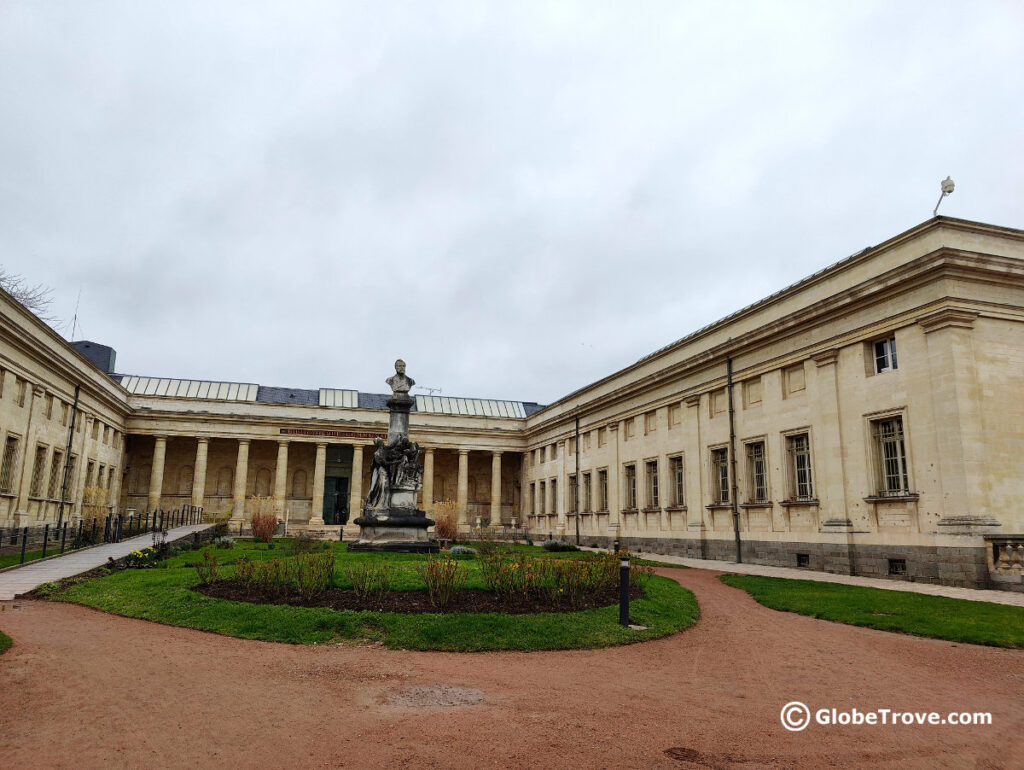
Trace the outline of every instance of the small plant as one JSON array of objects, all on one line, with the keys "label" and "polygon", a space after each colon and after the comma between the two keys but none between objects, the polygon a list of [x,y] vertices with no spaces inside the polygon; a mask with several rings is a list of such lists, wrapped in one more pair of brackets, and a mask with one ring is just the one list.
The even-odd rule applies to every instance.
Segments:
[{"label": "small plant", "polygon": [[157,529],[152,532],[152,547],[156,555],[154,561],[162,561],[169,557],[170,545],[167,540],[167,531]]},{"label": "small plant", "polygon": [[231,537],[225,535],[214,539],[213,542],[216,548],[222,550],[229,550],[233,548],[235,544],[235,540]]},{"label": "small plant", "polygon": [[49,582],[39,585],[34,591],[43,596],[50,597],[56,595],[60,590],[60,585],[55,582]]},{"label": "small plant", "polygon": [[379,606],[382,602],[385,595],[391,590],[393,581],[392,565],[381,562],[370,561],[353,564],[345,569],[346,574],[350,581],[357,596],[364,601],[369,601]]},{"label": "small plant", "polygon": [[475,558],[478,552],[476,549],[463,545],[453,545],[448,549],[448,553],[457,559],[464,560]]},{"label": "small plant", "polygon": [[457,505],[454,501],[448,500],[435,502],[434,506],[433,517],[435,521],[435,528],[434,533],[436,538],[440,540],[454,541],[457,537],[458,532],[457,525]]},{"label": "small plant", "polygon": [[334,553],[330,551],[317,554],[302,553],[297,554],[290,570],[296,587],[302,598],[308,600],[318,593],[333,585],[333,578],[335,562]]},{"label": "small plant", "polygon": [[234,564],[234,576],[235,580],[245,585],[247,592],[250,592],[257,581],[257,563],[253,562],[248,556],[242,555]]},{"label": "small plant", "polygon": [[579,551],[579,548],[573,544],[555,539],[544,540],[541,546],[544,550],[551,552],[570,552]]},{"label": "small plant", "polygon": [[269,544],[276,533],[279,522],[277,516],[271,511],[267,510],[272,501],[263,497],[253,497],[254,511],[250,520],[250,527],[254,538]]},{"label": "small plant", "polygon": [[[284,544],[284,548],[285,552],[291,555],[302,553],[308,553],[317,550],[318,542],[309,536],[308,533],[303,532],[299,536],[286,540]],[[329,547],[328,543],[323,544]]]},{"label": "small plant", "polygon": [[153,566],[157,560],[157,553],[155,549],[150,547],[140,550],[132,550],[122,563],[126,569],[132,569],[145,568]]},{"label": "small plant", "polygon": [[253,584],[269,592],[280,593],[287,593],[288,587],[288,571],[280,559],[274,559],[258,563],[253,578]]},{"label": "small plant", "polygon": [[216,555],[209,552],[203,552],[201,560],[194,565],[201,583],[205,585],[218,580],[219,566]]},{"label": "small plant", "polygon": [[465,572],[460,572],[458,561],[452,557],[447,555],[440,556],[428,556],[425,562],[417,565],[417,571],[426,584],[431,604],[443,612],[447,609],[456,592],[462,588],[465,582]]}]

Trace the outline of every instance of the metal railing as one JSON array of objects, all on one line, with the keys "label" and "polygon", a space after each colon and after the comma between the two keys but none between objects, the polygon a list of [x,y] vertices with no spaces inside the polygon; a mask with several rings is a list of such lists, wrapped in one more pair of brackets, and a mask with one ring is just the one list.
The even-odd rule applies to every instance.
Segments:
[{"label": "metal railing", "polygon": [[0,528],[0,567],[11,566],[9,557],[17,554],[16,564],[94,545],[120,542],[124,539],[155,531],[161,531],[203,522],[203,507],[187,505],[181,508],[168,511],[158,509],[151,512],[123,514],[110,514],[65,522],[61,525],[54,523],[47,523],[41,526]]}]

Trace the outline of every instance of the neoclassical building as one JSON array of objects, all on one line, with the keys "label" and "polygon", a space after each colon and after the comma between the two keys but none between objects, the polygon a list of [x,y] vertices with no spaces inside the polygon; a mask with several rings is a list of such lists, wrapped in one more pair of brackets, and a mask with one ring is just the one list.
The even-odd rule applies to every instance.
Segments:
[{"label": "neoclassical building", "polygon": [[[863,250],[551,404],[419,395],[410,420],[411,438],[424,446],[422,507],[429,512],[438,501],[452,501],[464,529],[513,525],[602,545],[617,539],[630,548],[782,565],[971,586],[1020,587],[1024,548],[1024,231],[937,216],[872,248]],[[155,378],[117,373],[112,349],[90,342],[68,343],[7,295],[0,293],[0,430],[5,443],[0,470],[0,527],[24,526],[96,510],[139,511],[193,504],[243,520],[256,502],[272,506],[291,528],[340,537],[368,489],[370,446],[387,428],[386,395],[339,389],[300,390],[251,384]]]}]

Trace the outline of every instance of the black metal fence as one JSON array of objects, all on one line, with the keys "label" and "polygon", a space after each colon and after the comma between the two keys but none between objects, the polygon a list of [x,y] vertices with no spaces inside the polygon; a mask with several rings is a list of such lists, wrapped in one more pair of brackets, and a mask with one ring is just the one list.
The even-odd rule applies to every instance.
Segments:
[{"label": "black metal fence", "polygon": [[[181,508],[168,511],[156,510],[147,513],[115,514],[64,522],[63,524],[47,523],[41,526],[0,528],[0,567],[22,564],[31,559],[39,558],[102,543],[115,543],[131,537],[155,531],[165,531],[177,527],[203,523],[203,507],[187,505]],[[13,560],[9,558],[13,555],[18,557]]]}]

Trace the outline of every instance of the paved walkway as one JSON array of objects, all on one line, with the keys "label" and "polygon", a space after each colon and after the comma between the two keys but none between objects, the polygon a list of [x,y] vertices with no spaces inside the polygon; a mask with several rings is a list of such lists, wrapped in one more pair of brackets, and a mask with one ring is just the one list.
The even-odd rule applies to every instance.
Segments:
[{"label": "paved walkway", "polygon": [[[58,557],[30,562],[16,569],[0,572],[0,601],[12,600],[16,595],[32,590],[40,585],[76,575],[106,564],[109,558],[117,559],[128,555],[132,550],[145,548],[152,544],[152,532],[117,542],[71,552]],[[194,533],[206,530],[215,525],[208,523],[178,527],[168,530],[167,541],[178,540]]]},{"label": "paved walkway", "polygon": [[940,596],[952,598],[1019,606],[1024,606],[1024,593],[1018,592],[974,589],[923,583],[844,575],[809,570],[725,561],[697,559],[643,552],[635,552],[639,556],[649,560],[695,568],[742,574],[835,583]]}]

